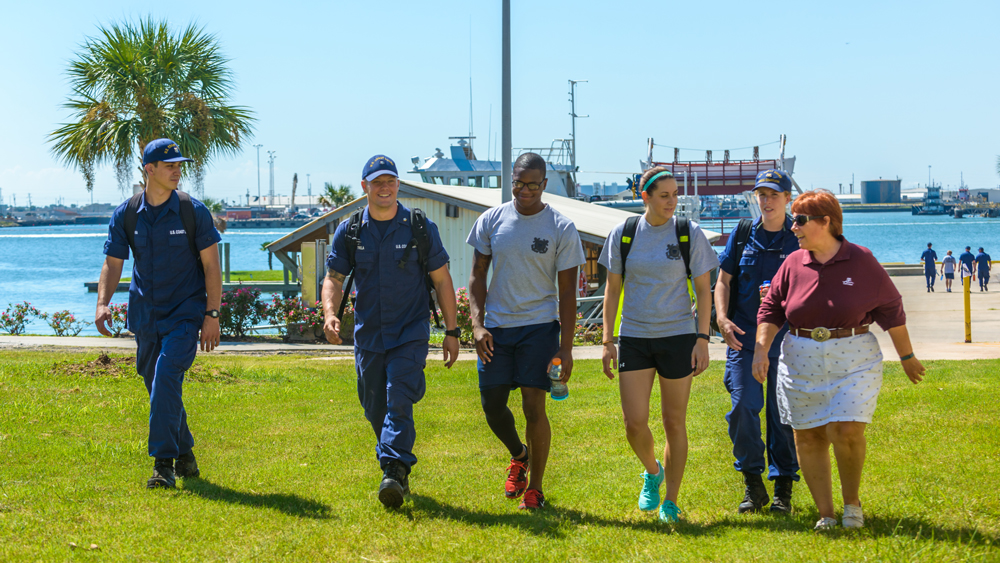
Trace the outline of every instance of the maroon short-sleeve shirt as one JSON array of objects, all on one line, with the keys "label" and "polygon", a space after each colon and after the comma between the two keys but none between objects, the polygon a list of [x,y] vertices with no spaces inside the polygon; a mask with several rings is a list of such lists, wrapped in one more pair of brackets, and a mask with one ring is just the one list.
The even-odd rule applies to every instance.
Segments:
[{"label": "maroon short-sleeve shirt", "polygon": [[885,330],[906,324],[900,294],[884,269],[867,248],[850,243],[842,238],[843,244],[834,257],[825,264],[818,263],[809,250],[799,249],[788,256],[772,280],[771,287],[758,312],[758,323],[770,323],[780,327],[787,321],[792,328],[853,328],[875,322]]}]

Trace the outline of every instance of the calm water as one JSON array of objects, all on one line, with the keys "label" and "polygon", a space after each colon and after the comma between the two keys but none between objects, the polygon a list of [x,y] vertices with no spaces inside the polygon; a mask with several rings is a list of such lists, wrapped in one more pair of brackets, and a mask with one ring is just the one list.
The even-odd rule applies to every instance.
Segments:
[{"label": "calm water", "polygon": [[[0,229],[0,311],[12,302],[29,301],[42,311],[51,312],[68,309],[88,321],[93,319],[98,294],[85,291],[84,282],[98,280],[103,260],[103,244],[107,236],[107,228],[100,226],[71,226],[67,227],[36,227]],[[949,248],[958,256],[968,244],[974,250],[982,245],[995,259],[1000,259],[1000,219],[969,218],[958,220],[945,216],[913,216],[907,213],[851,213],[845,215],[845,236],[852,242],[869,248],[881,262],[918,263],[920,254],[930,241],[941,258]],[[226,231],[222,241],[231,243],[231,269],[236,270],[267,270],[267,253],[258,250],[262,243],[278,239],[288,232],[250,229]],[[51,329],[43,323],[34,323],[28,331],[39,334],[51,334]],[[116,293],[112,303],[127,302],[127,293]],[[82,334],[87,335],[98,334],[91,325]],[[128,260],[123,275],[131,275],[131,264]],[[274,260],[275,267],[280,268],[278,261]]]},{"label": "calm water", "polygon": [[[104,259],[103,246],[107,236],[107,226],[22,227],[0,229],[0,310],[5,309],[9,303],[27,301],[40,310],[49,313],[67,309],[87,321],[93,321],[97,300],[97,293],[88,293],[83,283],[98,280]],[[261,229],[229,230],[222,235],[222,242],[230,242],[230,264],[232,270],[264,270],[268,268],[267,253],[260,250],[262,243],[276,240],[290,232]],[[29,325],[28,332],[38,334],[52,334],[51,329],[43,321]],[[114,295],[111,303],[126,303],[129,296],[126,291]],[[123,277],[131,277],[132,263],[128,259],[123,269]],[[88,326],[80,335],[97,335],[96,327]],[[275,258],[272,263],[277,270],[281,268],[280,262]]]}]

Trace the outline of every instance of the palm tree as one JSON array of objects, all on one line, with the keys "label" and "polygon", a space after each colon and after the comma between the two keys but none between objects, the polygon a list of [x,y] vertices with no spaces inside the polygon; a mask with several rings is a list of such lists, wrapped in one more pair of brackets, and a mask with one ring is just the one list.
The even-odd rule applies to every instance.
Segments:
[{"label": "palm tree", "polygon": [[88,192],[93,189],[95,166],[107,164],[114,165],[120,190],[125,193],[131,181],[132,167],[141,163],[141,155],[148,141],[167,136],[178,143],[183,154],[196,161],[184,169],[185,176],[192,178],[196,192],[202,195],[204,170],[214,157],[240,153],[242,142],[252,134],[253,112],[244,106],[228,105],[235,86],[226,59],[221,53],[217,38],[192,24],[178,34],[172,34],[166,22],[148,18],[137,23],[126,22],[100,28],[97,38],[88,38],[67,70],[73,94],[63,106],[72,111],[74,122],[64,124],[49,136],[53,153],[65,163],[82,171]]},{"label": "palm tree", "polygon": [[269,241],[261,244],[260,250],[263,251],[268,252],[268,262],[269,270],[273,270],[272,263],[273,253],[271,253],[267,247],[274,241]]},{"label": "palm tree", "polygon": [[201,199],[201,203],[203,203],[213,215],[221,214],[224,210],[224,206],[223,202],[210,197],[206,197]]},{"label": "palm tree", "polygon": [[319,198],[319,202],[323,205],[329,207],[338,208],[355,199],[350,186],[341,184],[336,189],[331,182],[324,183],[324,192]]}]

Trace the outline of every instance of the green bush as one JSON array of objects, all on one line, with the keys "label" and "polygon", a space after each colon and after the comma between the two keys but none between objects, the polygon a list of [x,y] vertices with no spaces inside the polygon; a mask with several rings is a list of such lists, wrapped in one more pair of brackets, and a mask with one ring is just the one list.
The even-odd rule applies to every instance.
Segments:
[{"label": "green bush", "polygon": [[18,335],[23,333],[30,316],[44,318],[43,314],[36,308],[26,301],[19,304],[9,304],[7,310],[0,315],[0,329],[12,335]]},{"label": "green bush", "polygon": [[222,334],[238,338],[244,338],[249,329],[260,322],[265,317],[266,305],[258,300],[262,292],[256,289],[240,287],[223,293],[219,319]]}]

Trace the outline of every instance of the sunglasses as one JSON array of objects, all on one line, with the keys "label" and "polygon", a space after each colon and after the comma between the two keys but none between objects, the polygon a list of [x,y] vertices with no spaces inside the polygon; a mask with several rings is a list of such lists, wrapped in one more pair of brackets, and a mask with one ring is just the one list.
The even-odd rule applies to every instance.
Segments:
[{"label": "sunglasses", "polygon": [[793,224],[801,227],[806,225],[809,221],[824,218],[824,216],[814,216],[802,215],[798,215],[793,218]]}]

